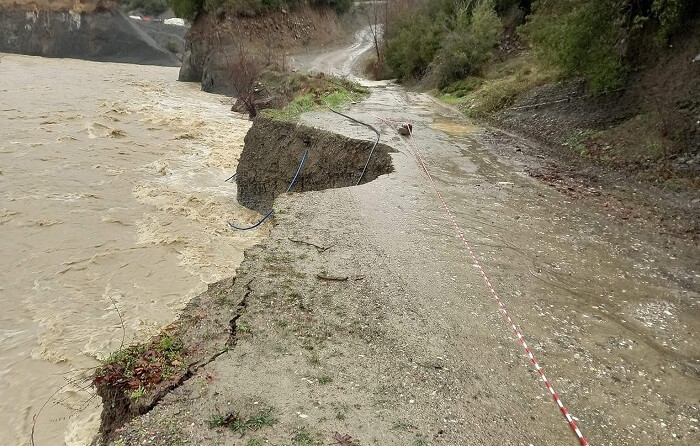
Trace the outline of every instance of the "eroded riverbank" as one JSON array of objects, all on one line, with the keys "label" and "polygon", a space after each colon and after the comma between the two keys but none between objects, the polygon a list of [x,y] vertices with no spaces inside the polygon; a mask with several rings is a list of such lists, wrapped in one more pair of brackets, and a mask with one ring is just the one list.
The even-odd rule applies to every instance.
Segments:
[{"label": "eroded riverbank", "polygon": [[[95,432],[99,411],[88,385],[92,366],[125,342],[145,339],[173,319],[190,299],[206,289],[207,284],[232,275],[243,257],[243,250],[257,242],[267,231],[240,233],[226,229],[227,218],[256,219],[256,213],[236,205],[236,185],[223,182],[234,170],[250,122],[229,111],[230,99],[200,92],[199,86],[176,82],[177,69],[5,55],[0,62],[0,226],[0,300],[3,306],[1,321],[0,444],[28,444],[33,414],[58,390],[37,421],[35,444],[87,444]],[[124,334],[115,306],[119,308],[126,329]]]},{"label": "eroded riverbank", "polygon": [[[529,177],[521,165],[495,155],[488,134],[443,110],[424,95],[408,93],[393,84],[376,85],[369,99],[349,111],[381,129],[384,141],[399,151],[391,156],[396,170],[362,186],[282,196],[275,201],[278,217],[270,238],[248,251],[234,284],[224,291],[226,305],[236,309],[236,345],[205,366],[148,413],[127,424],[120,437],[128,445],[231,444],[326,444],[353,439],[362,444],[513,445],[561,445],[578,443],[517,341],[453,230],[413,155],[420,150],[443,196],[547,374],[591,444],[696,444],[698,440],[698,341],[697,246],[640,225],[630,224]],[[367,129],[325,111],[302,116],[303,122],[357,138],[372,136]],[[415,138],[411,146],[381,119],[413,122]]]}]

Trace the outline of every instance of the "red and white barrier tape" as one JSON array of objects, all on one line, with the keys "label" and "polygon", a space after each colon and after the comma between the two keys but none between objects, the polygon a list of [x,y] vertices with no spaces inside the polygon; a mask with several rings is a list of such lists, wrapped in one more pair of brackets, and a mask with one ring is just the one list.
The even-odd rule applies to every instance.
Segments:
[{"label": "red and white barrier tape", "polygon": [[[528,357],[573,431],[576,435],[583,446],[588,446],[588,442],[577,425],[572,416],[568,411],[542,369],[527,343],[524,337],[510,316],[503,302],[496,291],[477,257],[466,238],[462,229],[457,223],[455,218],[445,199],[437,187],[434,180],[427,167],[425,162],[417,148],[413,143],[413,134],[411,132],[407,140],[410,144],[416,158],[420,164],[421,168],[430,182],[433,189],[446,212],[446,213],[471,257],[475,266],[479,271],[494,298],[498,304],[501,312],[507,320],[518,340],[523,347]],[[388,120],[378,118],[386,123]]]}]

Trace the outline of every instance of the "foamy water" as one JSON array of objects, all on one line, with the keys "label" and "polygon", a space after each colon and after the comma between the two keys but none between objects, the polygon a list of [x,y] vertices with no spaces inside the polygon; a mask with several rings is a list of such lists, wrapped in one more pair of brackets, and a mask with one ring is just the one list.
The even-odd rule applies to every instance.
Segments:
[{"label": "foamy water", "polygon": [[[230,103],[226,98],[200,92],[198,85],[177,83],[177,69],[5,55],[0,61],[0,322],[0,445],[29,445],[32,417],[48,401],[36,423],[36,445],[88,445],[99,421],[99,404],[87,386],[92,366],[120,346],[124,335],[127,343],[146,338],[175,318],[186,302],[206,288],[206,284],[234,274],[246,248],[257,242],[267,231],[234,232],[226,228],[227,218],[243,223],[255,220],[257,215],[235,203],[235,185],[223,182],[235,169],[249,122],[229,111]],[[125,335],[115,305],[124,319]]]}]

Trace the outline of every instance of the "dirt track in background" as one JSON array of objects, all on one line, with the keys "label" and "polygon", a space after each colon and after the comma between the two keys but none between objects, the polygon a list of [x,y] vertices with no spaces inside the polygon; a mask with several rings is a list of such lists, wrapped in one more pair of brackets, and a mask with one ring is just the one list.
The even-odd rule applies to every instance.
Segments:
[{"label": "dirt track in background", "polygon": [[[352,115],[381,128],[385,142],[400,151],[392,156],[396,171],[363,186],[283,196],[276,200],[277,221],[269,239],[248,251],[227,298],[238,311],[235,346],[210,363],[146,415],[129,424],[123,432],[124,444],[256,444],[335,445],[347,435],[364,445],[574,445],[578,443],[508,327],[412,156],[419,149],[442,193],[538,359],[592,445],[694,445],[700,443],[700,371],[698,246],[659,232],[644,221],[619,219],[575,195],[563,193],[528,176],[518,150],[528,151],[528,145],[514,142],[511,156],[495,156],[508,153],[483,131],[420,94],[408,93],[392,83],[372,83],[372,97],[350,109]],[[354,137],[372,137],[366,129],[327,112],[304,115],[303,122]],[[252,419],[269,408],[275,416],[257,429],[233,429],[209,425],[232,414],[240,421]],[[413,123],[415,136],[412,147],[380,118]]]}]

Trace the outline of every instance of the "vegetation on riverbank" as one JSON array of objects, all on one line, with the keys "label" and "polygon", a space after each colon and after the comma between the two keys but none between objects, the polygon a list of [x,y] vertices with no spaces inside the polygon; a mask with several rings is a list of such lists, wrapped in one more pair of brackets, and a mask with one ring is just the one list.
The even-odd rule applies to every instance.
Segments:
[{"label": "vegetation on riverbank", "polygon": [[176,335],[164,333],[145,344],[134,344],[118,350],[109,356],[95,373],[93,384],[97,387],[110,387],[122,391],[133,400],[137,400],[145,396],[147,392],[162,383],[172,380],[180,374],[184,368],[184,362],[182,357],[183,349],[182,343]]},{"label": "vegetation on riverbank", "polygon": [[[407,0],[403,2],[390,2],[385,10],[384,26],[386,31],[377,59],[369,64],[382,64],[399,81],[431,91],[443,101],[457,107],[469,117],[489,120],[547,143],[570,149],[580,156],[608,165],[646,171],[645,175],[664,181],[679,175],[697,179],[697,148],[700,132],[696,122],[700,105],[697,96],[699,65],[691,63],[698,50],[694,44],[700,35],[700,4],[692,0],[471,0]],[[588,135],[570,144],[573,135]]]},{"label": "vegetation on riverbank", "polygon": [[261,78],[261,86],[267,91],[285,98],[279,107],[267,109],[263,111],[265,115],[279,119],[290,121],[296,120],[300,114],[310,111],[315,108],[327,105],[334,108],[341,107],[348,103],[364,99],[370,93],[367,88],[346,79],[325,75],[309,75],[297,73],[290,73],[268,72]]}]

